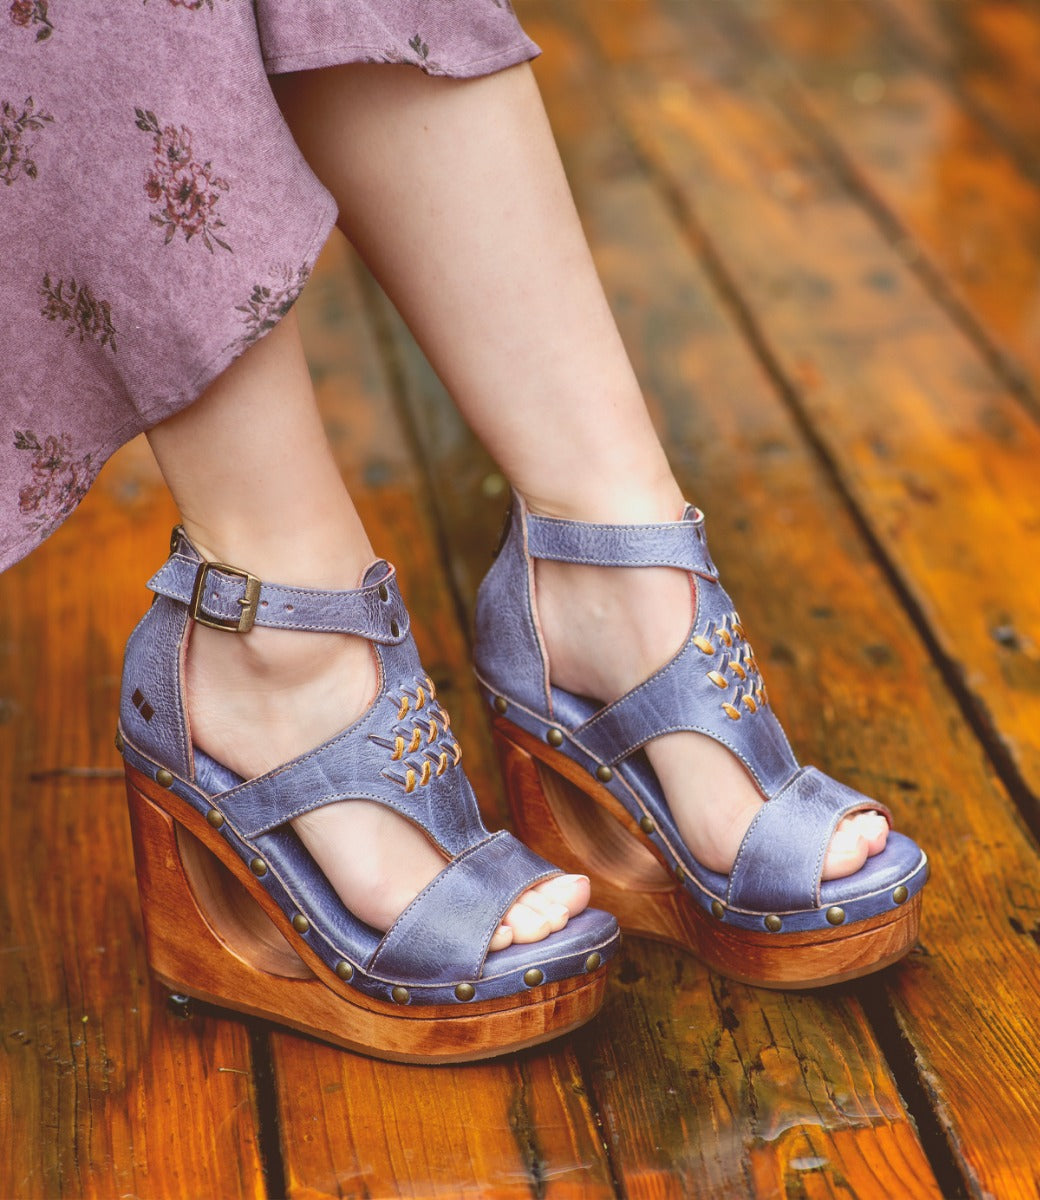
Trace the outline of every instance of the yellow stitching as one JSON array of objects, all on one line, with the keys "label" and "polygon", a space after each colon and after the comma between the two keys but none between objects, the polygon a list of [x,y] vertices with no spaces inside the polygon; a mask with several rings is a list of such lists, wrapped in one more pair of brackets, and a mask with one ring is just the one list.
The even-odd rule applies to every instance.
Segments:
[{"label": "yellow stitching", "polygon": [[431,744],[435,741],[438,735],[438,727],[435,720],[431,718],[429,725],[429,731],[427,739],[427,743]]},{"label": "yellow stitching", "polygon": [[416,783],[416,774],[414,770],[409,767],[406,772],[406,780],[405,789],[406,793],[410,793],[415,789]]},{"label": "yellow stitching", "polygon": [[448,756],[446,752],[442,752],[439,757],[439,761],[436,773],[439,776],[443,775],[448,765]]},{"label": "yellow stitching", "polygon": [[426,680],[427,689],[430,699],[432,700],[436,698],[436,691],[435,686],[431,678],[427,675]]},{"label": "yellow stitching", "polygon": [[746,679],[746,672],[745,670],[738,661],[735,660],[730,663],[730,669],[742,680]]},{"label": "yellow stitching", "polygon": [[732,646],[733,640],[729,632],[725,628],[720,628],[717,632],[719,639],[728,647]]},{"label": "yellow stitching", "polygon": [[723,703],[721,707],[732,720],[739,720],[741,715],[738,709],[737,709],[732,705],[728,703]]},{"label": "yellow stitching", "polygon": [[453,756],[454,760],[453,765],[457,765],[461,761],[462,751],[458,743],[453,743],[452,748]]},{"label": "yellow stitching", "polygon": [[431,774],[431,764],[429,760],[423,762],[419,781],[421,786],[425,786],[429,782]]},{"label": "yellow stitching", "polygon": [[408,753],[413,753],[418,750],[421,740],[421,735],[420,730],[417,725],[413,730],[413,733],[408,748]]},{"label": "yellow stitching", "polygon": [[747,708],[752,712],[757,712],[757,705],[754,699],[749,695],[745,694],[742,698],[742,701]]},{"label": "yellow stitching", "polygon": [[422,686],[418,686],[417,689],[416,710],[420,709],[424,707],[426,698]]},{"label": "yellow stitching", "polygon": [[391,757],[394,762],[401,759],[404,753],[404,738],[398,735],[395,739],[395,747]]},{"label": "yellow stitching", "polygon": [[707,673],[707,678],[714,684],[721,689],[725,689],[729,686],[727,680],[717,671],[714,670]]},{"label": "yellow stitching", "polygon": [[692,638],[693,644],[703,653],[707,655],[711,655],[715,653],[715,648],[710,641],[701,636],[697,635]]},{"label": "yellow stitching", "polygon": [[398,720],[403,719],[409,711],[410,707],[409,697],[404,696],[401,701],[400,707],[398,713]]}]

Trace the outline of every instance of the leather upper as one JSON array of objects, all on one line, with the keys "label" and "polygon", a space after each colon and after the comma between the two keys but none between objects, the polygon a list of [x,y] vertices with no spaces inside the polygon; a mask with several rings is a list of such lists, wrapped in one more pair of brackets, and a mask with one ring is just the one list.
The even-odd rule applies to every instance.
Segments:
[{"label": "leather upper", "polygon": [[[612,526],[544,518],[528,513],[521,498],[515,495],[502,547],[478,593],[476,669],[489,702],[510,721],[548,742],[591,773],[609,766],[606,785],[671,859],[700,904],[746,927],[762,928],[762,914],[785,914],[784,929],[811,928],[823,921],[823,903],[843,905],[849,919],[862,919],[893,905],[892,890],[904,883],[911,894],[924,885],[928,860],[910,840],[891,833],[888,846],[853,877],[821,884],[822,862],[833,832],[844,816],[867,809],[880,811],[892,822],[885,807],[813,769],[800,767],[771,708],[759,665],[731,600],[721,585],[707,546],[702,512],[688,506],[680,521],[660,525]],[[539,558],[609,567],[670,566],[689,571],[695,581],[696,607],[687,640],[671,660],[647,680],[608,706],[549,686],[547,660],[537,624],[533,560]],[[747,831],[730,876],[718,876],[698,864],[684,843],[648,761],[638,752],[653,738],[675,731],[698,731],[724,744],[746,766],[767,801]]]},{"label": "leather upper", "polygon": [[[488,954],[488,944],[508,907],[531,885],[559,872],[505,832],[488,833],[461,763],[462,754],[432,682],[422,670],[392,566],[382,561],[372,564],[358,589],[331,593],[262,583],[254,592],[256,624],[356,634],[371,639],[378,663],[380,691],[372,705],[344,732],[268,773],[246,781],[192,748],[184,704],[183,657],[190,622],[189,609],[202,569],[204,586],[197,597],[201,615],[229,622],[237,620],[247,583],[244,572],[203,562],[183,533],[177,533],[171,557],[149,582],[157,599],[131,636],[124,664],[121,723],[126,760],[153,777],[164,768],[174,775],[170,790],[210,818],[219,813],[218,833],[247,864],[259,857],[265,865],[255,885],[266,888],[290,919],[295,913],[307,916],[305,938],[334,971],[348,964],[351,986],[384,998],[393,987],[407,982],[410,1003],[459,1003],[453,989],[460,982],[472,983],[481,999],[525,991],[524,973],[535,965],[547,980],[581,973],[591,951],[606,959],[615,951],[619,934],[613,917],[589,909],[543,942]],[[420,893],[384,936],[369,928],[347,911],[292,829],[292,819],[328,803],[358,799],[385,805],[422,829],[446,857],[445,869]]]}]

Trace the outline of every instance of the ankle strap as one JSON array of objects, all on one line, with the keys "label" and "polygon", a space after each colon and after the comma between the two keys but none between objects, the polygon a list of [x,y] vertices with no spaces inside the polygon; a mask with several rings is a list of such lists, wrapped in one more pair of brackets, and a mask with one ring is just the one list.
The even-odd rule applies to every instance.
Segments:
[{"label": "ankle strap", "polygon": [[253,625],[305,631],[349,633],[383,644],[399,644],[409,634],[409,617],[398,589],[394,567],[381,559],[367,569],[361,588],[339,591],[299,588],[263,582],[250,573],[227,564],[203,561],[181,553],[174,553],[147,584],[153,592],[188,606],[190,618],[209,627],[237,633],[247,633]]},{"label": "ankle strap", "polygon": [[704,529],[704,513],[688,505],[682,519],[675,522],[655,524],[623,525],[588,523],[526,514],[527,548],[531,557],[564,562],[604,566],[670,566],[693,572],[707,579],[716,580],[718,574],[709,554]]}]

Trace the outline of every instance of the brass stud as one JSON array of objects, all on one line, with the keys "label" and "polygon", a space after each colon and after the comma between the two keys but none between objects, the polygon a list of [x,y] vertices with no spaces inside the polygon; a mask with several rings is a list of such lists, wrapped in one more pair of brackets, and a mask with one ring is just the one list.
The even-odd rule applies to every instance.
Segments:
[{"label": "brass stud", "polygon": [[546,740],[549,745],[555,748],[560,747],[564,740],[563,732],[557,728],[550,728],[546,734]]},{"label": "brass stud", "polygon": [[475,995],[475,989],[473,985],[469,983],[461,983],[455,987],[455,995],[457,999],[464,1002],[472,1000]]},{"label": "brass stud", "polygon": [[585,962],[585,968],[586,972],[590,973],[598,969],[602,962],[602,955],[598,952],[592,952],[587,958]]},{"label": "brass stud", "polygon": [[396,620],[391,620],[390,629],[391,637],[397,639],[400,635],[400,626]]},{"label": "brass stud", "polygon": [[340,960],[336,965],[334,969],[337,976],[344,981],[350,981],[354,973],[354,968],[348,961]]},{"label": "brass stud", "polygon": [[901,905],[906,902],[909,896],[908,888],[904,885],[899,885],[894,891],[892,896],[893,902],[897,905]]},{"label": "brass stud", "polygon": [[692,638],[693,644],[703,653],[707,655],[713,655],[715,652],[715,648],[709,640],[699,635]]},{"label": "brass stud", "polygon": [[842,924],[845,920],[846,915],[844,909],[839,906],[831,906],[826,912],[826,919],[832,925],[837,926]]},{"label": "brass stud", "polygon": [[399,985],[393,988],[391,994],[394,1002],[401,1005],[408,1004],[410,999],[410,995],[408,989]]},{"label": "brass stud", "polygon": [[733,720],[739,720],[741,715],[738,709],[731,704],[727,703],[723,703],[721,706],[724,712]]},{"label": "brass stud", "polygon": [[508,709],[508,703],[504,697],[498,696],[494,697],[493,705],[494,709],[500,714],[505,714]]},{"label": "brass stud", "polygon": [[655,832],[656,828],[654,821],[647,815],[645,815],[640,818],[639,824],[642,831],[647,834],[651,834]]},{"label": "brass stud", "polygon": [[608,765],[600,765],[596,770],[595,774],[598,780],[604,783],[610,782],[613,778],[613,771]]},{"label": "brass stud", "polygon": [[115,736],[115,746],[118,752],[122,753],[124,749],[125,745],[124,739],[121,731],[117,730]]},{"label": "brass stud", "polygon": [[540,985],[544,980],[544,974],[539,968],[533,967],[524,972],[523,978],[524,983],[529,987],[534,987]]},{"label": "brass stud", "polygon": [[297,913],[292,917],[292,925],[295,931],[301,934],[307,933],[310,928],[310,922],[303,914]]},{"label": "brass stud", "polygon": [[156,781],[161,787],[170,788],[174,781],[174,776],[168,769],[160,768],[156,773]]},{"label": "brass stud", "polygon": [[770,932],[776,933],[781,931],[782,927],[782,920],[777,914],[770,914],[765,917],[764,922],[765,928]]},{"label": "brass stud", "polygon": [[258,877],[262,877],[268,872],[268,866],[262,857],[254,857],[250,863],[250,870]]},{"label": "brass stud", "polygon": [[211,808],[207,813],[207,820],[210,826],[216,829],[220,829],[225,822],[225,817],[217,808]]},{"label": "brass stud", "polygon": [[725,909],[723,904],[718,899],[714,899],[711,904],[711,912],[714,917],[719,920],[722,920],[725,914]]},{"label": "brass stud", "polygon": [[729,686],[728,682],[720,672],[713,670],[707,673],[707,678],[717,687],[721,689],[725,689]]},{"label": "brass stud", "polygon": [[389,597],[389,592],[385,583],[381,583],[378,587],[378,595],[380,600],[384,602],[388,601]]}]

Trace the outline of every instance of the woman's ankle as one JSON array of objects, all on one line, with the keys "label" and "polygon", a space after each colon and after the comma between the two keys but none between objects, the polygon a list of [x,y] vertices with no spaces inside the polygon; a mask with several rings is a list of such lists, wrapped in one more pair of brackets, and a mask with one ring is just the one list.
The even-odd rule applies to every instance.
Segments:
[{"label": "woman's ankle", "polygon": [[535,515],[595,523],[624,524],[662,523],[680,520],[685,507],[685,500],[677,482],[670,472],[648,476],[635,485],[631,479],[620,478],[605,469],[595,480],[582,480],[577,476],[563,487],[554,478],[552,488],[531,489],[517,488],[529,511]]},{"label": "woman's ankle", "polygon": [[254,777],[306,752],[347,728],[369,707],[377,689],[377,666],[369,642],[349,635],[300,632],[255,627],[247,635],[232,634],[197,625],[192,628],[186,659],[187,705],[194,745],[244,777]]}]

